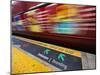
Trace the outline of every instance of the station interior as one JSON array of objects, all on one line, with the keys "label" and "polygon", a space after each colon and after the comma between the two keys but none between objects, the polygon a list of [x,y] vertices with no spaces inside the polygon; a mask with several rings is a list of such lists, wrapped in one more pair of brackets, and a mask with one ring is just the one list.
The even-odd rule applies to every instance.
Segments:
[{"label": "station interior", "polygon": [[95,69],[96,67],[96,6],[89,5],[69,4],[57,3],[39,2],[25,1],[21,1],[13,0],[11,6],[11,24],[12,34],[11,38],[12,52],[12,74],[33,73],[50,72],[65,71],[82,70]]}]

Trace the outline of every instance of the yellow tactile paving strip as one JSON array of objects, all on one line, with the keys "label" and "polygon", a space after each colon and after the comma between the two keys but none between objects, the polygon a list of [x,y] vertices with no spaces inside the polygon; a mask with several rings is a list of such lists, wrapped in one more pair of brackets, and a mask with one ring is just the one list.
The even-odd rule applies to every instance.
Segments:
[{"label": "yellow tactile paving strip", "polygon": [[54,69],[50,68],[44,64],[38,61],[34,58],[34,59],[28,55],[27,55],[23,52],[17,48],[15,47],[13,47],[12,50],[12,74],[24,73],[28,73],[41,72],[47,72],[54,71]]}]

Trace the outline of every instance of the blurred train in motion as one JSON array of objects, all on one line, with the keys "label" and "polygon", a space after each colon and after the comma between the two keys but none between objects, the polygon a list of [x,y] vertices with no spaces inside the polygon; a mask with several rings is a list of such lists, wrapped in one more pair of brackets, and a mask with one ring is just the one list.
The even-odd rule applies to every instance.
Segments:
[{"label": "blurred train in motion", "polygon": [[17,35],[25,37],[32,39],[41,40],[39,41],[47,42],[58,45],[70,48],[87,52],[95,54],[96,52],[96,8],[95,6],[85,5],[67,4],[53,3],[40,2],[36,2],[18,1],[12,1],[14,2],[12,5],[12,30],[14,35]]}]

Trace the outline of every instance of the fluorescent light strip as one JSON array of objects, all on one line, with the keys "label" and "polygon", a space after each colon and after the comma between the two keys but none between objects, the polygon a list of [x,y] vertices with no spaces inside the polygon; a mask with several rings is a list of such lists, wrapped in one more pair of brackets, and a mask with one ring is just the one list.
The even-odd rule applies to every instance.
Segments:
[{"label": "fluorescent light strip", "polygon": [[90,24],[92,23],[88,23],[84,24],[78,24],[78,26],[96,26],[96,24],[94,23]]},{"label": "fluorescent light strip", "polygon": [[37,23],[42,23],[49,22],[51,21],[40,21]]},{"label": "fluorescent light strip", "polygon": [[90,13],[86,14],[81,14],[77,17],[84,17],[91,16],[95,16],[97,14],[95,13]]},{"label": "fluorescent light strip", "polygon": [[40,18],[37,20],[50,20],[47,18]]},{"label": "fluorescent light strip", "polygon": [[49,10],[44,10],[46,11],[41,11],[35,14],[39,14],[37,15],[49,12]]},{"label": "fluorescent light strip", "polygon": [[37,5],[29,8],[30,9],[34,9],[35,8],[43,5],[47,3],[41,3]]},{"label": "fluorescent light strip", "polygon": [[55,4],[51,4],[45,7],[49,7],[57,5],[57,3],[53,3]]},{"label": "fluorescent light strip", "polygon": [[27,14],[35,12],[37,10],[32,10],[30,11],[24,13]]},{"label": "fluorescent light strip", "polygon": [[80,12],[91,11],[96,10],[96,8],[95,8],[91,7],[93,8],[82,9],[77,12]]},{"label": "fluorescent light strip", "polygon": [[43,17],[48,15],[50,14],[45,14],[41,15],[37,15],[36,17]]}]

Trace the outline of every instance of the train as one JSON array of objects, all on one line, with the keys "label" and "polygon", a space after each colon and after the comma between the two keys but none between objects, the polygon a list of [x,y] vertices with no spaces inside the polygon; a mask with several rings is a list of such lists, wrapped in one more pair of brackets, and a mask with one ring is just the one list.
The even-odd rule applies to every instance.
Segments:
[{"label": "train", "polygon": [[[19,5],[22,2],[24,5],[26,7],[19,7],[24,10],[16,14],[13,14],[11,18],[12,18],[12,33],[15,35],[23,36],[29,38],[38,40],[58,45],[83,51],[95,54],[96,52],[96,6],[89,5],[85,5],[69,4],[56,3],[38,2],[29,2],[20,1]],[[12,11],[12,13],[16,11],[17,7],[15,6],[13,6]],[[27,7],[27,10],[24,8]]]}]

